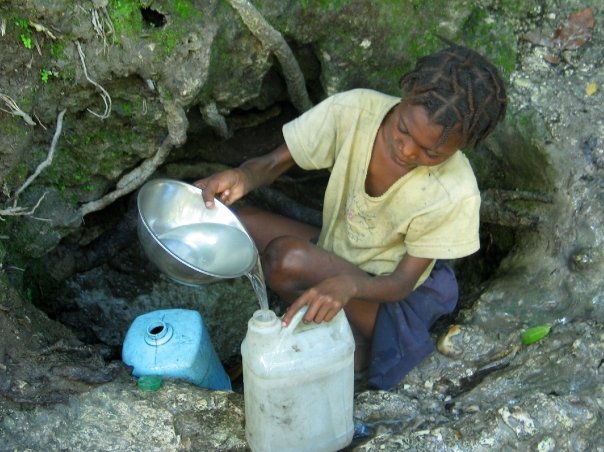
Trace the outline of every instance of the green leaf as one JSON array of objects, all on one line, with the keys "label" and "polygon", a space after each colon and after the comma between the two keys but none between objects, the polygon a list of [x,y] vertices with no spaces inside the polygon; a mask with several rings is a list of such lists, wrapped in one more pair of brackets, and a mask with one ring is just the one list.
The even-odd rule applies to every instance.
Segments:
[{"label": "green leaf", "polygon": [[529,345],[534,343],[540,340],[549,334],[552,326],[551,324],[542,324],[544,325],[539,325],[529,328],[523,332],[521,336],[521,340],[524,345]]}]

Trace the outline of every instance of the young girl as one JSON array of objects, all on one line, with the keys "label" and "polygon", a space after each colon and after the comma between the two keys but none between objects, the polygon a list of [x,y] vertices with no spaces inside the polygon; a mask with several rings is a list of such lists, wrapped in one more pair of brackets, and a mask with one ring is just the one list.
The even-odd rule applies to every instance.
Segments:
[{"label": "young girl", "polygon": [[329,321],[343,308],[356,335],[355,369],[361,370],[368,365],[368,383],[376,388],[390,389],[434,349],[429,330],[437,318],[453,311],[459,297],[454,273],[444,260],[467,256],[479,248],[478,232],[480,196],[470,164],[459,149],[474,146],[485,138],[505,115],[506,97],[504,85],[494,66],[477,53],[462,46],[452,46],[420,59],[415,68],[401,78],[402,99],[364,89],[358,89],[334,95],[282,128],[285,143],[267,155],[246,161],[239,167],[197,181],[207,206],[212,207],[215,194],[227,205],[235,202],[253,189],[269,184],[295,164],[306,170],[328,168],[331,173],[325,194],[322,229],[251,207],[242,208],[238,213],[261,253],[263,269],[270,287],[291,304],[282,319],[286,327],[298,310],[307,305],[306,322]]}]

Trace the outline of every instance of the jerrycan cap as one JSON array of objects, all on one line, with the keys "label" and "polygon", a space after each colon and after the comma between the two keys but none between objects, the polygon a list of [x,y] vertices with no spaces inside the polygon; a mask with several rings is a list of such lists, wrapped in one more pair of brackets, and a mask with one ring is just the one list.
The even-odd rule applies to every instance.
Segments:
[{"label": "jerrycan cap", "polygon": [[163,385],[163,380],[161,376],[156,376],[150,375],[148,376],[142,376],[138,378],[137,383],[138,388],[143,391],[157,391]]}]

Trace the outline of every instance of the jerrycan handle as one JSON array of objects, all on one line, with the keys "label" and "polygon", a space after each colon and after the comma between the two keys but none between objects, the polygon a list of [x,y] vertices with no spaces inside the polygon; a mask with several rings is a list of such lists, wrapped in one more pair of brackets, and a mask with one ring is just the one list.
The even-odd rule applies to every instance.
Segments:
[{"label": "jerrycan handle", "polygon": [[283,335],[291,335],[298,326],[298,325],[302,320],[308,309],[308,307],[307,306],[303,306],[294,316],[291,321],[289,325],[285,328],[283,328]]}]

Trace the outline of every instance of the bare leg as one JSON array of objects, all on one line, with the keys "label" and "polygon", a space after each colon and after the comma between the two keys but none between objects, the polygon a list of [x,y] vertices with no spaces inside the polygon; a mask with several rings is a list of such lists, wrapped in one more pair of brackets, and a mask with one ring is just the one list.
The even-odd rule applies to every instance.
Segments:
[{"label": "bare leg", "polygon": [[[362,276],[366,275],[362,270],[345,260],[310,243],[311,239],[318,237],[320,230],[313,226],[253,207],[244,207],[237,212],[255,242],[262,256],[263,268],[269,285],[286,301],[292,302],[308,288],[331,276],[345,272]],[[365,368],[379,305],[361,300],[352,300],[343,308],[354,332],[356,345],[355,356],[355,370],[359,371]]]},{"label": "bare leg", "polygon": [[278,237],[287,235],[297,237],[307,241],[318,237],[320,233],[320,229],[314,226],[310,225],[276,214],[260,209],[253,207],[247,206],[238,210],[238,215],[246,228],[252,237],[259,251],[263,253],[269,242]]},{"label": "bare leg", "polygon": [[[346,273],[354,276],[367,277],[365,272],[347,261],[333,254],[319,248],[306,240],[289,236],[282,236],[275,239],[268,244],[263,255],[263,268],[265,268],[269,285],[282,297],[291,303],[306,290],[325,279],[336,275]],[[348,319],[357,330],[368,340],[372,337],[379,304],[353,299],[348,302],[344,308]]]}]

